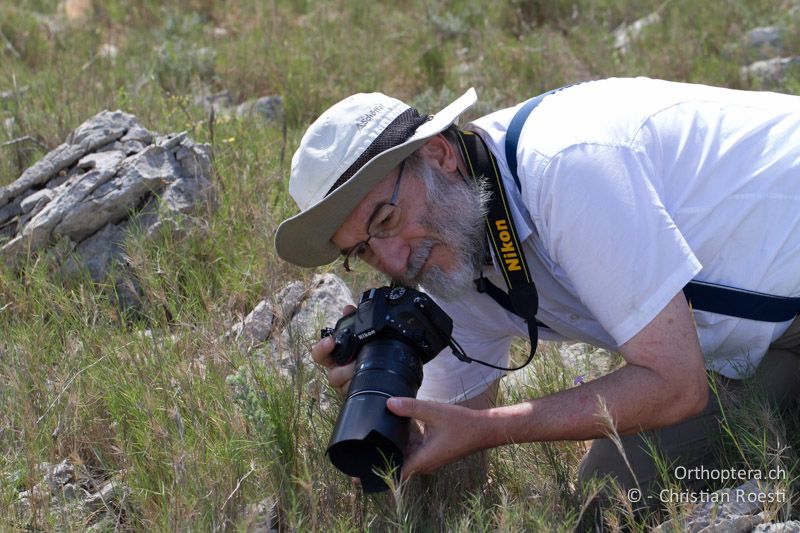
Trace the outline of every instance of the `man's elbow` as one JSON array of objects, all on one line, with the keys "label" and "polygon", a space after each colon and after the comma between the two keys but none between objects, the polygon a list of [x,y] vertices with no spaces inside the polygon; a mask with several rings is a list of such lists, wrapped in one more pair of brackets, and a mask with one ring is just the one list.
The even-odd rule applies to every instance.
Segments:
[{"label": "man's elbow", "polygon": [[662,424],[671,425],[685,421],[701,413],[707,406],[709,399],[709,390],[706,371],[702,368],[694,371],[677,374],[670,377],[667,394],[663,397],[663,405],[665,409],[663,413]]},{"label": "man's elbow", "polygon": [[701,370],[697,374],[692,376],[683,384],[682,403],[684,414],[683,418],[687,419],[698,415],[706,408],[710,399],[709,388],[705,371]]}]

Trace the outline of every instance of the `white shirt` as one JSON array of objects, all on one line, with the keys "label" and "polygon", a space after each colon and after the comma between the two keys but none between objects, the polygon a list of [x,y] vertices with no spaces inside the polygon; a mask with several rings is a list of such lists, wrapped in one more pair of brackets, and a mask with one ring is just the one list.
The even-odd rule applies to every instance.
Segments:
[{"label": "white shirt", "polygon": [[[521,194],[512,180],[505,157],[505,131],[519,106],[498,111],[472,123],[497,158],[526,258],[540,297],[538,317],[554,331],[539,330],[542,338],[579,340],[615,350],[644,328],[690,280],[697,279],[782,296],[800,296],[800,97],[766,92],[750,92],[638,78],[604,80],[579,84],[546,97],[527,119],[520,136],[517,155]],[[790,324],[752,321],[694,310],[700,343],[709,368],[731,378],[747,377],[757,366],[769,346]],[[524,322],[476,291],[442,306],[455,321],[454,335],[469,356],[504,365],[512,336],[528,336]],[[483,366],[462,363],[445,351],[428,364],[419,397],[455,402],[475,395],[501,374]],[[498,270],[489,276],[497,286],[506,289]]]}]

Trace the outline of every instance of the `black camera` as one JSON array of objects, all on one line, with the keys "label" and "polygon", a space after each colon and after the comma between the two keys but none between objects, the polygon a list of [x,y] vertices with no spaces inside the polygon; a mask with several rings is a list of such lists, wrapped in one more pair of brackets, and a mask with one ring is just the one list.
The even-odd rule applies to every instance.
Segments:
[{"label": "black camera", "polygon": [[450,344],[453,321],[429,296],[403,285],[366,290],[362,295],[356,311],[340,319],[335,327],[322,329],[322,337],[333,336],[336,344],[331,356],[342,366],[357,358],[355,371],[344,402],[332,434],[327,453],[333,465],[349,476],[360,478],[364,492],[378,492],[388,488],[378,472],[388,466],[399,474],[403,461],[403,453],[408,441],[410,419],[392,414],[386,407],[386,400],[394,396],[415,397],[423,378],[422,366]]}]

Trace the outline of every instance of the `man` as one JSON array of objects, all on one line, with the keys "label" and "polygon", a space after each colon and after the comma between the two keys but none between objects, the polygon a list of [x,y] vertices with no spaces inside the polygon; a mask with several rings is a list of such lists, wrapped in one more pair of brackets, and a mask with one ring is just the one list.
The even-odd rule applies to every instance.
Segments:
[{"label": "man", "polygon": [[[760,374],[768,375],[774,392],[787,398],[796,395],[800,381],[800,327],[789,318],[770,322],[690,309],[682,289],[693,279],[779,296],[800,296],[800,97],[740,91],[638,78],[595,81],[574,85],[545,97],[524,122],[516,149],[518,189],[504,151],[509,125],[520,106],[498,111],[469,124],[497,161],[516,231],[539,295],[538,318],[542,338],[579,340],[620,352],[626,363],[620,370],[580,386],[511,406],[492,407],[500,371],[462,363],[446,350],[427,365],[417,400],[394,398],[386,404],[394,413],[421,421],[424,437],[407,456],[402,474],[425,473],[477,451],[509,443],[598,439],[581,465],[581,478],[610,474],[624,486],[650,486],[658,474],[642,445],[641,432],[649,430],[666,457],[690,466],[707,460],[709,423],[719,411],[715,401],[709,402],[706,368],[731,383]],[[451,124],[477,99],[472,89],[435,116],[421,117],[404,103],[380,94],[355,95],[331,107],[308,129],[293,159],[289,190],[302,212],[282,223],[275,240],[281,258],[311,268],[344,256],[346,268],[359,258],[395,280],[427,289],[454,320],[454,337],[471,357],[505,367],[511,338],[529,334],[525,321],[474,288],[473,280],[483,276],[501,288],[505,285],[497,254],[486,245],[484,218],[488,202],[485,182],[472,176]],[[619,453],[603,436],[607,431],[598,418],[598,397],[605,401],[637,478],[632,479]],[[334,367],[326,357],[333,343],[327,338],[313,347],[312,358],[329,368],[329,381],[339,389],[346,386],[354,367]]]}]

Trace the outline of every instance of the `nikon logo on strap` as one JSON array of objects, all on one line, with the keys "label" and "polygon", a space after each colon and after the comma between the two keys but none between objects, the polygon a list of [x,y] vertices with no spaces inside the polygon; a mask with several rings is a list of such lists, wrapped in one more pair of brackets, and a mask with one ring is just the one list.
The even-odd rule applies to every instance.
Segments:
[{"label": "nikon logo on strap", "polygon": [[526,321],[531,347],[528,359],[522,364],[516,367],[501,367],[478,361],[479,363],[504,371],[517,370],[527,365],[532,359],[535,353],[538,339],[538,327],[541,323],[536,318],[538,307],[538,295],[522,250],[496,160],[479,135],[458,130],[458,135],[461,152],[470,175],[476,180],[479,175],[487,178],[491,194],[485,219],[488,241],[502,270],[508,290],[508,294],[502,291],[480,272],[480,277],[474,281],[479,292],[485,293],[506,310],[519,316]]},{"label": "nikon logo on strap", "polygon": [[521,269],[519,256],[513,241],[512,236],[509,230],[508,223],[506,219],[495,220],[495,227],[497,231],[497,235],[501,243],[499,251],[502,255],[507,271],[520,271]]}]

